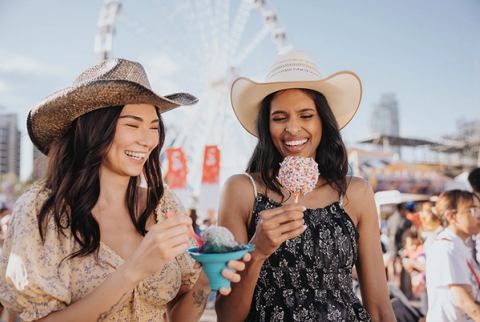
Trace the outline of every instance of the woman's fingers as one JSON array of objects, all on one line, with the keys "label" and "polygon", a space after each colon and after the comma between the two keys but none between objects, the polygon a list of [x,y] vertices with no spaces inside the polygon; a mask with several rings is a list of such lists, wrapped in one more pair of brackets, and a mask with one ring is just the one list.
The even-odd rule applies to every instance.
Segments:
[{"label": "woman's fingers", "polygon": [[228,267],[236,271],[243,271],[245,268],[245,263],[241,261],[231,260],[233,261],[229,261],[227,265]]},{"label": "woman's fingers", "polygon": [[190,217],[183,215],[176,215],[178,216],[171,217],[165,220],[161,221],[160,221],[154,225],[153,224],[152,230],[162,230],[171,228],[175,226],[181,225],[190,226],[192,225],[192,221]]},{"label": "woman's fingers", "polygon": [[251,254],[249,253],[247,253],[243,256],[242,261],[245,262],[249,262],[251,259]]},{"label": "woman's fingers", "polygon": [[219,293],[225,296],[229,294],[230,294],[231,290],[231,288],[220,288]]},{"label": "woman's fingers", "polygon": [[174,247],[169,250],[169,253],[172,254],[172,258],[177,256],[180,255],[185,252],[185,251],[188,247],[188,244],[183,243],[183,244],[178,245]]},{"label": "woman's fingers", "polygon": [[270,220],[273,224],[282,224],[286,222],[294,221],[296,220],[303,219],[304,215],[303,212],[295,211],[286,211],[274,217]]},{"label": "woman's fingers", "polygon": [[299,219],[301,220],[296,220],[285,223],[279,226],[277,230],[282,235],[288,232],[293,231],[294,231],[299,228],[303,227],[303,226],[305,222],[303,219]]},{"label": "woman's fingers", "polygon": [[172,237],[167,240],[164,241],[164,244],[165,248],[180,246],[183,244],[185,244],[188,248],[189,242],[189,240],[188,235],[184,234],[180,234]]},{"label": "woman's fingers", "polygon": [[292,231],[285,233],[281,235],[281,242],[283,242],[287,240],[292,239],[297,237],[305,231],[306,227],[307,226],[303,225],[302,226]]},{"label": "woman's fingers", "polygon": [[241,277],[240,276],[240,275],[228,269],[224,269],[223,271],[222,269],[222,276],[232,282],[236,283],[240,282]]},{"label": "woman's fingers", "polygon": [[280,207],[263,211],[262,211],[260,215],[263,220],[267,220],[285,212],[293,211],[294,212],[300,212],[302,213],[307,209],[303,206],[298,204],[287,204],[289,205],[284,205]]},{"label": "woman's fingers", "polygon": [[188,238],[188,228],[184,225],[177,225],[165,230],[157,232],[160,237],[164,240],[166,240],[179,236],[187,236]]}]

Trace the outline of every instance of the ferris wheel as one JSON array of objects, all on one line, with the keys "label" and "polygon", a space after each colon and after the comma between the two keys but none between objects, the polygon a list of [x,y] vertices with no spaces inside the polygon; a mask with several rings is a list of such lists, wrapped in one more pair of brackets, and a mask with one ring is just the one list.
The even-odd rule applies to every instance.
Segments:
[{"label": "ferris wheel", "polygon": [[[183,108],[164,114],[167,129],[166,146],[182,147],[186,155],[189,172],[188,184],[192,190],[198,192],[202,167],[204,147],[208,145],[217,145],[221,152],[220,184],[231,174],[243,172],[256,140],[243,130],[236,119],[230,106],[229,97],[229,90],[231,83],[241,69],[243,75],[253,76],[264,73],[277,53],[285,52],[291,49],[285,28],[280,25],[277,14],[267,0],[190,0],[174,1],[156,0],[144,1],[143,9],[138,1],[104,0],[100,13],[94,51],[100,60],[122,55],[133,47],[150,47],[162,58],[163,66],[170,70],[163,83],[171,82],[182,85],[175,91],[185,91],[194,93],[199,99],[199,103],[195,106]],[[268,54],[267,60],[263,59],[259,52]],[[157,89],[157,84],[153,81],[152,88]],[[146,64],[149,77],[150,68]],[[163,95],[169,92],[160,91]]]}]

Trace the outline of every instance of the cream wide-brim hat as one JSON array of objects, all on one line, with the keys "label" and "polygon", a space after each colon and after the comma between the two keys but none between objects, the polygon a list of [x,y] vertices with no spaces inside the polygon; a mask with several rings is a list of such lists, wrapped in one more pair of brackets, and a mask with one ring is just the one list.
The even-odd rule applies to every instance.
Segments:
[{"label": "cream wide-brim hat", "polygon": [[123,59],[111,59],[102,62],[86,70],[74,81],[73,85],[54,93],[46,98],[30,110],[27,119],[27,127],[29,135],[33,143],[42,153],[47,154],[51,143],[57,138],[63,135],[72,122],[81,115],[102,108],[132,104],[150,104],[156,106],[160,113],[168,111],[180,106],[194,104],[199,100],[189,93],[177,93],[163,96],[156,93],[152,90],[146,73],[143,67],[140,63]]},{"label": "cream wide-brim hat", "polygon": [[257,120],[263,99],[270,94],[281,90],[298,88],[314,90],[324,95],[336,119],[339,129],[345,127],[351,120],[359,108],[362,94],[362,86],[360,78],[353,71],[339,71],[325,78],[322,77],[315,63],[304,52],[293,51],[278,56],[268,73],[264,83],[260,83],[244,77],[240,77],[234,80],[231,87],[231,103],[235,114],[242,125],[252,135],[257,136]]}]

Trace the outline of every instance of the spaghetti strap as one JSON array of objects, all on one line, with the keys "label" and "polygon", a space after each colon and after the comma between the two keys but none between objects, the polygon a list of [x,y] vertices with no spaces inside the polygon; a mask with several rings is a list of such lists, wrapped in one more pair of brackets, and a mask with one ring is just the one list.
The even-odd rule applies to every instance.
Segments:
[{"label": "spaghetti strap", "polygon": [[257,190],[255,182],[252,176],[248,173],[244,173],[250,180],[252,184],[254,193],[254,198],[258,197],[257,196]]}]

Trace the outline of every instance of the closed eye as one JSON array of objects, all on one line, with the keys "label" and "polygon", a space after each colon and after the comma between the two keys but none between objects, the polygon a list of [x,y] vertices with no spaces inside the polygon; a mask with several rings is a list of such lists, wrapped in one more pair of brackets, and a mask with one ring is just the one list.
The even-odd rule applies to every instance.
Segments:
[{"label": "closed eye", "polygon": [[313,117],[313,114],[309,114],[307,115],[302,115],[301,118],[305,119],[309,119]]},{"label": "closed eye", "polygon": [[126,126],[134,128],[138,128],[138,126],[133,124],[126,124]]}]

